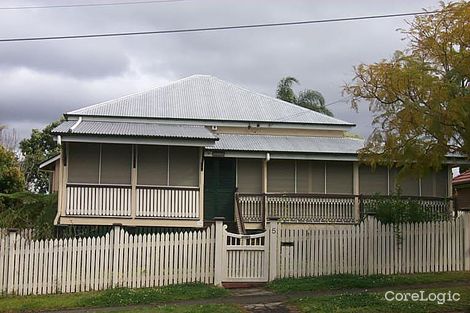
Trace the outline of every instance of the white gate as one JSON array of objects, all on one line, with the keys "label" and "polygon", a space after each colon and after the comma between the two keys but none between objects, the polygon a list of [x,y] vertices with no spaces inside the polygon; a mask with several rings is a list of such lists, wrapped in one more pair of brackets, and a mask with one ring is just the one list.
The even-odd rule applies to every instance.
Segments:
[{"label": "white gate", "polygon": [[224,268],[223,282],[267,282],[269,273],[269,242],[267,232],[253,235],[243,235],[231,233],[226,231],[226,225],[223,231],[223,241],[224,245],[223,254],[223,270]]}]

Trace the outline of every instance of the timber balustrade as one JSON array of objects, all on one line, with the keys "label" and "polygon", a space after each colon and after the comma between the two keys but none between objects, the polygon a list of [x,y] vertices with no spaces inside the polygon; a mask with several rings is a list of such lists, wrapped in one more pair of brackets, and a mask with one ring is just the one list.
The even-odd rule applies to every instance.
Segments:
[{"label": "timber balustrade", "polygon": [[200,209],[199,200],[199,194],[200,192],[198,187],[184,187],[177,188],[167,187],[137,187],[137,217],[157,217],[180,218],[198,218]]},{"label": "timber balustrade", "polygon": [[[374,213],[377,202],[389,196],[343,195],[345,194],[309,194],[287,193],[271,193],[259,194],[237,193],[235,198],[238,206],[238,210],[244,222],[264,223],[266,217],[275,217],[285,222],[310,223],[351,223],[358,222],[361,217],[365,213]],[[450,199],[434,197],[403,197],[399,199],[406,200],[415,201],[429,213],[437,218],[450,214]]]},{"label": "timber balustrade", "polygon": [[145,218],[175,218],[198,219],[200,210],[200,192],[198,187],[149,187],[137,186],[134,194],[131,185],[96,185],[74,184],[67,184],[66,191],[66,202],[65,215],[70,216],[103,217],[131,217],[132,211],[133,195],[135,194],[136,211],[134,216]]},{"label": "timber balustrade", "polygon": [[120,216],[125,217],[131,215],[131,186],[105,185],[94,185],[72,184],[67,184],[66,189],[66,203],[65,214],[73,216],[95,216],[99,217],[104,216]]}]

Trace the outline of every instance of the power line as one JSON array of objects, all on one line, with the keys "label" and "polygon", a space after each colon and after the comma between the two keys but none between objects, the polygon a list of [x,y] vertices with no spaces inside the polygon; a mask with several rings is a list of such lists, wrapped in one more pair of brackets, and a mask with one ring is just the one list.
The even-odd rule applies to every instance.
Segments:
[{"label": "power line", "polygon": [[433,14],[439,11],[436,10],[434,11],[427,11],[390,14],[340,18],[335,18],[316,20],[311,20],[271,23],[255,24],[251,24],[228,26],[204,27],[198,28],[172,29],[148,31],[126,32],[85,34],[81,35],[46,36],[34,37],[1,38],[0,42],[40,41],[51,40],[77,39],[90,38],[115,37],[128,36],[151,35],[164,34],[187,33],[213,31],[262,28],[300,25],[317,24],[323,23],[340,22],[364,20],[389,18],[411,16]]},{"label": "power line", "polygon": [[189,0],[147,0],[149,1],[144,1],[122,2],[100,3],[73,4],[54,5],[32,6],[27,6],[5,7],[0,7],[0,10],[14,10],[37,9],[46,9],[63,8],[86,7],[112,6],[130,5],[151,4],[160,3],[183,2]]},{"label": "power line", "polygon": [[343,99],[339,99],[329,103],[325,104],[326,107],[329,106],[339,103],[347,103],[350,99],[345,98],[347,99],[341,98]]}]

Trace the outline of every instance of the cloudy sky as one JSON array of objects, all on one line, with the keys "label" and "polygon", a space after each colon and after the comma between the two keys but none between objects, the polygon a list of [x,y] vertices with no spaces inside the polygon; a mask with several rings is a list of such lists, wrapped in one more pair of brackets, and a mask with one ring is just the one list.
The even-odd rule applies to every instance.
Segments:
[{"label": "cloudy sky", "polygon": [[[405,18],[386,19],[284,27],[280,28],[238,30],[214,32],[35,42],[0,43],[0,123],[17,130],[20,137],[28,136],[32,128],[40,128],[61,116],[64,112],[164,84],[194,74],[209,74],[265,94],[274,95],[276,84],[280,78],[287,75],[296,77],[302,83],[297,89],[312,88],[322,92],[335,116],[357,124],[356,132],[365,137],[370,133],[370,118],[366,105],[356,114],[341,94],[342,86],[353,78],[353,65],[373,62],[390,57],[395,50],[403,48],[406,43],[396,28],[406,27]],[[134,31],[278,22],[409,12],[437,8],[437,0],[349,1],[254,0],[250,1],[183,0],[174,2],[132,5],[93,7],[16,10],[0,9],[0,38]],[[124,2],[124,0],[53,0],[45,1],[5,0],[0,2],[0,7],[81,3],[97,3]]]}]

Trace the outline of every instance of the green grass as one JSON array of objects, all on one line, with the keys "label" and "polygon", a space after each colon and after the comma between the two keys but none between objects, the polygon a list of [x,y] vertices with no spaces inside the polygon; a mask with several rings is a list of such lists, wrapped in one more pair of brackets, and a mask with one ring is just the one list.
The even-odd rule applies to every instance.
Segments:
[{"label": "green grass", "polygon": [[363,276],[343,274],[344,275],[336,275],[315,277],[297,278],[289,278],[276,280],[268,284],[268,288],[279,293],[284,293],[302,291],[313,291],[332,290],[362,288],[372,288],[403,285],[412,285],[470,280],[470,272],[448,272],[444,273],[433,273],[411,274],[387,275],[379,275]]},{"label": "green grass", "polygon": [[195,313],[239,313],[243,312],[240,308],[234,305],[210,304],[204,305],[170,305],[160,306],[153,308],[136,308],[127,310],[111,311],[107,312],[133,313]]},{"label": "green grass", "polygon": [[185,285],[175,285],[158,288],[146,288],[138,289],[118,288],[95,292],[33,296],[14,296],[0,297],[0,312],[33,312],[44,310],[54,310],[75,308],[96,307],[121,306],[142,304],[161,303],[172,301],[182,300],[203,299],[221,297],[227,294],[227,290],[213,286],[201,284],[187,284]]},{"label": "green grass", "polygon": [[[394,313],[440,312],[470,312],[470,286],[462,287],[431,289],[426,289],[426,293],[433,292],[446,292],[450,291],[460,293],[461,299],[457,302],[447,302],[443,304],[439,304],[434,302],[410,302],[386,301],[384,296],[385,292],[376,293],[345,294],[333,296],[322,296],[302,298],[290,302],[297,307],[302,312],[307,313],[311,312],[320,313]],[[406,292],[404,291],[391,289],[395,292]]]}]

